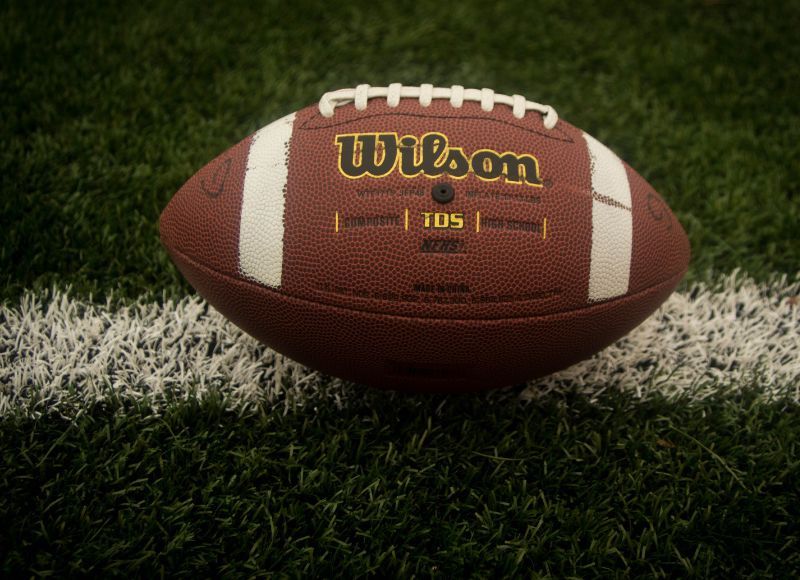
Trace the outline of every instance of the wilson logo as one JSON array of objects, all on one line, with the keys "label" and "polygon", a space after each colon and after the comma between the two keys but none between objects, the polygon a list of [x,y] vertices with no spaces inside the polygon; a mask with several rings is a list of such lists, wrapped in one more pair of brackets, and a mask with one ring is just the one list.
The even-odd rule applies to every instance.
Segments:
[{"label": "wilson logo", "polygon": [[441,133],[430,132],[419,138],[410,134],[399,138],[397,133],[362,133],[337,135],[334,142],[338,147],[338,169],[347,178],[358,179],[363,177],[382,178],[397,170],[405,177],[425,176],[435,178],[445,175],[451,178],[461,179],[472,173],[481,180],[492,181],[502,179],[506,182],[540,187],[542,183],[539,172],[538,160],[532,155],[509,152],[499,152],[489,149],[480,149],[468,154],[460,147],[450,146],[448,137]]}]

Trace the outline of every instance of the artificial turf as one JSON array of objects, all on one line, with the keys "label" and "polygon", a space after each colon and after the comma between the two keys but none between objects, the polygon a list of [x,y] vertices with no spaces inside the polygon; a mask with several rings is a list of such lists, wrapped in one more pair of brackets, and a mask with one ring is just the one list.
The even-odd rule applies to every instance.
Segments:
[{"label": "artificial turf", "polygon": [[[693,245],[692,280],[739,268],[761,281],[776,273],[796,274],[800,260],[800,81],[800,3],[691,1],[650,4],[637,2],[520,2],[231,2],[4,2],[0,8],[0,300],[15,302],[24,290],[71,286],[75,295],[123,299],[190,293],[157,241],[157,215],[182,182],[212,157],[270,120],[315,101],[324,91],[363,83],[485,86],[553,105],[563,118],[593,134],[632,164],[662,193],[684,225]],[[636,400],[611,392],[597,401],[557,394],[525,405],[506,398],[398,396],[352,387],[344,405],[325,397],[302,406],[243,415],[225,411],[221,400],[178,401],[162,409],[122,402],[89,408],[73,418],[9,416],[0,421],[0,571],[9,576],[118,575],[175,575],[402,576],[800,576],[798,408],[790,402],[764,400],[755,381],[750,392],[700,400]]]},{"label": "artificial turf", "polygon": [[739,576],[786,577],[800,569],[800,460],[796,444],[800,415],[795,404],[766,403],[753,392],[688,404],[654,400],[636,403],[613,393],[596,402],[566,396],[523,405],[471,397],[409,397],[370,392],[340,409],[333,405],[241,416],[225,411],[221,400],[180,402],[156,414],[147,405],[117,409],[94,408],[78,419],[37,421],[20,417],[0,422],[0,457],[6,466],[0,478],[3,558],[0,569],[39,575],[79,574],[245,576],[261,571],[295,576],[348,577],[365,575],[466,577],[529,576]]}]

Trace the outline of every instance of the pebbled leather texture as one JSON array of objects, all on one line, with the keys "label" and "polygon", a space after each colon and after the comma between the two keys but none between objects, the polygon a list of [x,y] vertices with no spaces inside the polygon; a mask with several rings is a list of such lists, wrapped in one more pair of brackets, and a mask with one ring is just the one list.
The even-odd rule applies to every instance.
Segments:
[{"label": "pebbled leather texture", "polygon": [[[337,108],[333,117],[324,119],[314,105],[280,120],[225,152],[190,179],[162,212],[160,227],[162,241],[183,274],[210,303],[249,333],[292,358],[330,374],[379,387],[423,391],[460,391],[502,386],[559,370],[592,354],[639,325],[672,291],[687,269],[690,253],[686,234],[661,198],[643,178],[599,143],[562,120],[551,130],[544,129],[541,116],[532,112],[517,120],[506,105],[484,112],[478,103],[466,102],[458,109],[442,99],[422,108],[418,100],[404,99],[393,109],[383,100],[370,101],[363,112],[348,104]],[[429,132],[444,136],[450,149],[459,149],[465,159],[489,159],[463,173],[457,160],[450,175],[404,175],[401,159],[383,176],[348,176],[342,168],[346,139],[375,134],[390,143],[374,155],[376,165],[388,156],[392,140],[417,144],[409,161],[420,161]],[[534,157],[539,173],[514,182],[511,168],[489,180],[502,156]],[[438,201],[432,191],[440,183],[452,189],[451,201]],[[440,165],[447,160],[446,151],[434,161]],[[356,166],[363,150],[350,159]]]}]

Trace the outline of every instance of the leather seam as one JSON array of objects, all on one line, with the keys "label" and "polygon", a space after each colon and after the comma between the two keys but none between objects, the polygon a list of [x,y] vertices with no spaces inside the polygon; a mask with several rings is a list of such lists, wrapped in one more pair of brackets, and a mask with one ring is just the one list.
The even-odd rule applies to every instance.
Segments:
[{"label": "leather seam", "polygon": [[409,117],[423,119],[433,119],[462,120],[466,119],[498,123],[546,138],[565,143],[576,143],[573,139],[560,129],[553,129],[549,131],[559,131],[560,137],[545,133],[536,129],[515,124],[501,119],[497,119],[489,117],[472,115],[428,115],[415,113],[397,112],[383,112],[370,114],[362,115],[357,118],[338,122],[328,123],[323,125],[312,127],[307,126],[314,120],[318,118],[324,118],[318,113],[307,119],[298,127],[299,129],[309,131],[338,127],[370,118],[399,116],[400,117]]},{"label": "leather seam", "polygon": [[589,302],[584,306],[547,314],[502,317],[494,318],[452,318],[415,316],[393,313],[382,313],[377,311],[353,308],[309,299],[281,292],[250,279],[236,278],[202,264],[198,262],[180,250],[170,249],[195,267],[218,275],[231,282],[245,284],[275,294],[280,297],[307,303],[318,306],[333,308],[347,312],[354,312],[368,315],[393,317],[414,320],[473,323],[478,322],[496,322],[509,320],[542,319],[561,316],[571,313],[591,310],[621,301],[635,298],[669,283],[677,284],[687,271],[688,267],[652,285],[633,294],[626,294],[609,300],[594,302]]}]

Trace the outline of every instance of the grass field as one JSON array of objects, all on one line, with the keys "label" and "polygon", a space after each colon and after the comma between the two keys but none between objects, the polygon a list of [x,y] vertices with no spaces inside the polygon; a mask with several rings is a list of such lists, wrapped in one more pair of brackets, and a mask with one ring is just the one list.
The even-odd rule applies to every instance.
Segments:
[{"label": "grass field", "polygon": [[[83,575],[251,576],[592,577],[604,576],[797,577],[800,573],[800,378],[795,355],[800,328],[797,288],[800,259],[800,50],[800,4],[708,1],[665,2],[658,8],[632,2],[313,3],[245,2],[3,3],[0,7],[0,227],[0,574],[11,577]],[[561,117],[599,138],[644,175],[666,199],[688,232],[694,256],[680,299],[690,303],[700,282],[716,289],[715,313],[727,312],[731,321],[683,319],[687,332],[729,337],[712,374],[699,372],[694,380],[667,366],[639,386],[614,383],[615,369],[470,397],[408,396],[369,390],[299,369],[249,342],[250,368],[209,346],[224,362],[197,375],[158,376],[158,398],[147,378],[122,378],[119,353],[72,373],[52,370],[80,350],[84,334],[58,341],[72,331],[42,316],[35,327],[28,307],[35,296],[42,314],[57,308],[51,291],[64,291],[76,317],[89,320],[89,303],[98,304],[96,332],[114,328],[132,305],[149,304],[152,310],[192,293],[158,243],[157,215],[183,182],[212,157],[271,120],[315,101],[326,91],[363,82],[482,86],[553,105]],[[269,388],[270,396],[241,405],[239,378],[249,372],[251,389]],[[747,316],[767,320],[749,334],[724,332]],[[49,359],[25,346],[32,336],[50,339]],[[49,412],[45,391],[79,403]],[[749,290],[730,295],[734,270]],[[214,344],[230,330],[213,319]],[[207,310],[196,306],[192,319],[206,324]],[[752,365],[753,373],[736,374],[736,366]]]}]

